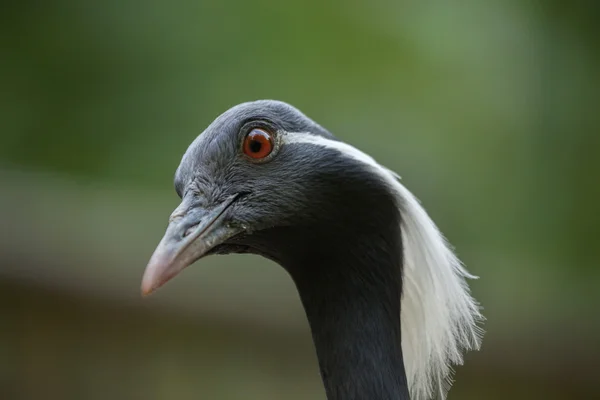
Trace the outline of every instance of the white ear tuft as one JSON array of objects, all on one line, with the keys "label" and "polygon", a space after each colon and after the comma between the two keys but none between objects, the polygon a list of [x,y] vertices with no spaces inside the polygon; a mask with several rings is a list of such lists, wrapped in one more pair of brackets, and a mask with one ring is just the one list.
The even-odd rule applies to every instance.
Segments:
[{"label": "white ear tuft", "polygon": [[481,315],[478,303],[472,298],[466,279],[475,277],[467,272],[435,224],[412,193],[401,184],[399,176],[376,162],[373,158],[348,144],[307,133],[286,132],[284,139],[287,143],[306,143],[337,150],[344,155],[368,165],[387,183],[396,196],[402,219],[403,261],[403,291],[401,306],[402,347],[407,378],[412,400],[445,399],[452,382],[453,365],[461,365],[463,351],[479,349],[483,331],[478,325],[485,318]]},{"label": "white ear tuft", "polygon": [[479,349],[483,331],[477,324],[483,320],[478,303],[471,297],[466,278],[477,278],[468,273],[454,253],[439,230],[415,197],[398,181],[399,177],[391,171],[385,170],[397,179],[394,187],[397,192],[402,218],[402,231],[404,254],[404,281],[401,314],[403,349],[408,382],[413,400],[425,400],[433,398],[445,399],[447,391],[451,385],[452,366],[462,364],[462,351]]}]

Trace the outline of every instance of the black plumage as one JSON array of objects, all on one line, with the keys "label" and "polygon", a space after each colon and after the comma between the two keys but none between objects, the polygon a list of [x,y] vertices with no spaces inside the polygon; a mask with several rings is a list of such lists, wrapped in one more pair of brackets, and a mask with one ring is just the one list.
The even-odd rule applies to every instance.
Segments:
[{"label": "black plumage", "polygon": [[[311,328],[323,380],[329,400],[372,399],[425,399],[445,396],[451,364],[461,362],[461,350],[479,346],[477,322],[481,319],[476,302],[470,297],[464,277],[468,277],[425,212],[392,173],[361,152],[344,143],[293,107],[283,102],[265,100],[241,104],[220,115],[188,148],[175,175],[175,188],[183,202],[172,214],[167,232],[149,263],[142,284],[143,293],[151,292],[201,257],[212,254],[245,253],[258,254],[275,261],[286,269],[296,284]],[[411,353],[408,361],[402,351]]]}]

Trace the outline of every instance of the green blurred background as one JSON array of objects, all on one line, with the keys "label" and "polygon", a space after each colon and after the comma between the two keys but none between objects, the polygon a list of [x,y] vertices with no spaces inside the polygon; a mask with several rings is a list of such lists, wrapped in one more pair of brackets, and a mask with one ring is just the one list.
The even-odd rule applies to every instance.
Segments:
[{"label": "green blurred background", "polygon": [[293,283],[279,266],[253,256],[216,257],[202,261],[147,300],[139,297],[139,283],[146,263],[164,231],[169,214],[178,203],[171,179],[185,148],[219,113],[240,102],[261,98],[275,98],[292,103],[346,141],[366,151],[397,172],[420,199],[473,273],[482,277],[471,285],[488,319],[482,352],[468,354],[465,366],[458,368],[450,399],[597,399],[600,350],[600,211],[600,72],[598,8],[592,1],[356,1],[122,1],[58,0],[3,2],[0,19],[0,399],[324,399],[308,326]]}]

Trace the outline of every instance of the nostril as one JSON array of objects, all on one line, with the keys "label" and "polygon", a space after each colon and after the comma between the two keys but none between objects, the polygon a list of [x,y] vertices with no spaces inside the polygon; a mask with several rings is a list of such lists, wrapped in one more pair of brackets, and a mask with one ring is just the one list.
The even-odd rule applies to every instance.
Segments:
[{"label": "nostril", "polygon": [[198,223],[189,227],[185,232],[183,236],[184,238],[188,236],[195,231],[199,224],[200,223]]},{"label": "nostril", "polygon": [[174,212],[169,218],[169,223],[171,223],[177,219],[184,217],[185,213],[181,212]]}]

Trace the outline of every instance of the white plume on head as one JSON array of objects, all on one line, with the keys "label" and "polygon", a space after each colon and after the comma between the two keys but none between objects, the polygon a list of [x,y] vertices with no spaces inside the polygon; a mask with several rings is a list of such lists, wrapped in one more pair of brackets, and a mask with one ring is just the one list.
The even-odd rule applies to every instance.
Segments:
[{"label": "white plume on head", "polygon": [[373,158],[348,144],[308,133],[295,133],[285,132],[282,139],[287,143],[306,143],[337,150],[342,154],[368,165],[386,181],[396,196],[402,217],[402,235],[404,254],[403,295],[401,301],[401,330],[404,361],[410,393],[413,400],[445,399],[452,382],[453,365],[462,365],[464,351],[479,349],[483,331],[477,324],[483,320],[478,304],[471,295],[465,278],[477,278],[467,272],[435,224],[412,193],[401,184],[398,175],[377,163]]}]

